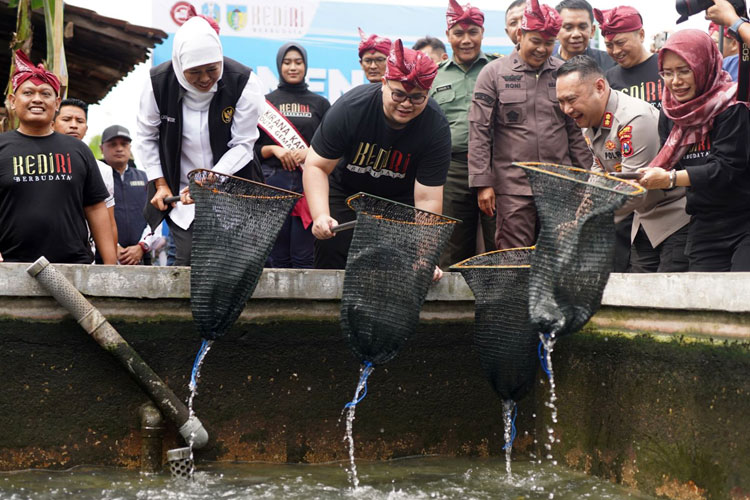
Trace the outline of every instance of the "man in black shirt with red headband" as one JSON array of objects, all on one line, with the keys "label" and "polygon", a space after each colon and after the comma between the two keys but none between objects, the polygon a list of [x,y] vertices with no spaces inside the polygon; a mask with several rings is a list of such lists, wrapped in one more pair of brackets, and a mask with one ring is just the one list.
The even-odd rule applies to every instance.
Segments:
[{"label": "man in black shirt with red headband", "polygon": [[20,122],[19,129],[0,135],[0,260],[15,262],[32,262],[43,255],[52,263],[93,263],[94,257],[88,239],[87,221],[97,247],[105,264],[116,264],[115,242],[105,201],[109,196],[93,154],[85,144],[76,138],[52,131],[51,125],[60,101],[60,80],[41,65],[35,67],[23,52],[17,51],[15,57],[15,71],[12,77],[13,94],[9,96],[10,109],[14,111]]},{"label": "man in black shirt with red headband", "polygon": [[451,140],[449,124],[439,107],[427,94],[437,73],[437,66],[427,55],[404,47],[399,39],[393,45],[387,61],[386,73],[380,85],[366,85],[355,88],[337,100],[324,117],[312,141],[303,172],[303,183],[313,221],[313,233],[317,239],[315,253],[315,268],[344,269],[352,232],[339,233],[335,237],[331,229],[334,225],[355,219],[355,213],[346,206],[346,198],[360,191],[415,206],[421,209],[441,214],[443,190],[451,155]]}]

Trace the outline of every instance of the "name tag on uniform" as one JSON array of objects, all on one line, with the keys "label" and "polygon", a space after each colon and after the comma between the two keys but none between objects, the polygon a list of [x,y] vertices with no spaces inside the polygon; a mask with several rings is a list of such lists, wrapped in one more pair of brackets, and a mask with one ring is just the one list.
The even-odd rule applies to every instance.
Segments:
[{"label": "name tag on uniform", "polygon": [[145,186],[146,184],[144,181],[140,180],[133,180],[135,181],[130,181],[129,185],[132,186]]},{"label": "name tag on uniform", "polygon": [[435,91],[435,92],[439,92],[448,90],[452,89],[452,85],[451,84],[447,84],[436,88]]}]

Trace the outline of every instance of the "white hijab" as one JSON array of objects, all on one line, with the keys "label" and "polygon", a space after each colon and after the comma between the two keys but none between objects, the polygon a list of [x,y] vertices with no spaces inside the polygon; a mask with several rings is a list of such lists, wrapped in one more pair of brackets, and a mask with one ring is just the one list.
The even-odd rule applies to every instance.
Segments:
[{"label": "white hijab", "polygon": [[189,19],[178,29],[173,40],[172,63],[174,71],[179,83],[187,92],[184,98],[184,102],[189,108],[199,111],[208,109],[211,101],[217,89],[216,83],[208,91],[203,92],[188,83],[184,75],[184,70],[207,64],[219,62],[221,66],[219,80],[223,74],[223,51],[219,37],[209,23],[204,19],[196,16]]}]

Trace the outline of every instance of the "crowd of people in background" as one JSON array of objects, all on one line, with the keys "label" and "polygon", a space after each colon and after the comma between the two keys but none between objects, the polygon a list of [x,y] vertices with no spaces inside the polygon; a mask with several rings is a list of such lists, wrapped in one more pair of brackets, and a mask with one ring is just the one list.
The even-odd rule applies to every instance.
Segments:
[{"label": "crowd of people in background", "polygon": [[[553,8],[536,0],[514,0],[506,6],[505,26],[487,27],[481,9],[448,0],[444,41],[428,34],[409,49],[402,42],[360,30],[359,61],[368,83],[350,90],[333,104],[307,87],[308,53],[300,43],[284,43],[277,52],[278,88],[265,96],[254,70],[224,55],[215,21],[195,13],[175,33],[171,60],[153,68],[140,99],[136,134],[115,123],[103,131],[100,162],[82,141],[87,129],[87,104],[75,98],[61,100],[59,79],[41,65],[34,66],[22,52],[16,52],[10,107],[20,124],[17,130],[0,135],[0,261],[31,262],[44,254],[50,262],[190,265],[194,208],[188,176],[193,169],[206,169],[305,194],[284,224],[266,265],[270,267],[344,269],[352,232],[333,233],[334,226],[355,219],[345,199],[361,191],[460,219],[435,273],[480,252],[534,245],[540,225],[529,183],[516,161],[555,163],[598,172],[635,174],[647,193],[627,203],[615,215],[615,272],[750,271],[750,110],[737,97],[740,47],[750,39],[750,23],[725,0],[717,0],[704,14],[713,21],[707,31],[689,30],[658,34],[647,50],[642,13],[627,5],[599,11],[586,0],[563,0]],[[515,46],[509,55],[488,54],[481,48],[486,29],[503,30]],[[591,47],[598,29],[606,51]],[[137,150],[141,165],[133,163],[131,146]]]}]

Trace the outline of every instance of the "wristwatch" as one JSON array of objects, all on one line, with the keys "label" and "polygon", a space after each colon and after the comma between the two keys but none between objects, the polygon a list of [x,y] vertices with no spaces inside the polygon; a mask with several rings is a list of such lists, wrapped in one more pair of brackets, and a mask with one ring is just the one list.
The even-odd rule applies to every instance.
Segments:
[{"label": "wristwatch", "polygon": [[677,176],[677,171],[673,169],[669,171],[669,179],[670,183],[668,189],[672,189],[675,188],[676,184]]},{"label": "wristwatch", "polygon": [[148,253],[150,251],[150,247],[146,242],[142,241],[138,243],[144,253]]},{"label": "wristwatch", "polygon": [[731,25],[728,29],[729,35],[736,39],[738,42],[743,43],[739,33],[739,28],[745,23],[750,22],[749,18],[741,17]]}]

